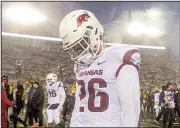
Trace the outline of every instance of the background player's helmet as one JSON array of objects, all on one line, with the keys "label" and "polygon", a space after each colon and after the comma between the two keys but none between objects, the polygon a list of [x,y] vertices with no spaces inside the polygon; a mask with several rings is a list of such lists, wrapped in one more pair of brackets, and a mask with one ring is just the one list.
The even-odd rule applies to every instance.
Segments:
[{"label": "background player's helmet", "polygon": [[46,84],[51,84],[57,81],[57,75],[53,73],[51,73],[47,75],[46,80]]},{"label": "background player's helmet", "polygon": [[63,50],[66,51],[71,55],[71,59],[76,63],[84,65],[90,64],[97,55],[101,47],[103,42],[102,41],[104,31],[103,27],[93,13],[90,12],[86,10],[76,10],[66,15],[62,21],[61,20],[59,32],[60,32],[60,38],[62,39],[63,45]]}]

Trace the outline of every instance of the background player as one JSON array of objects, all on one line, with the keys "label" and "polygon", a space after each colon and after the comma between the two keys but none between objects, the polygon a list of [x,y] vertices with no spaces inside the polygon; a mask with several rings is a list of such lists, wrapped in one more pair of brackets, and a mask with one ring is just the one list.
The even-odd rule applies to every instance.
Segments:
[{"label": "background player", "polygon": [[93,13],[85,10],[76,10],[66,15],[62,21],[60,25],[60,37],[63,41],[63,50],[67,51],[71,55],[71,59],[75,62],[74,70],[76,75],[77,83],[76,101],[71,121],[71,127],[133,127],[137,127],[138,125],[140,110],[140,92],[138,71],[141,60],[139,50],[131,46],[116,46],[105,48],[103,44],[103,35],[104,31],[103,27]]},{"label": "background player", "polygon": [[63,107],[63,106],[66,96],[64,89],[63,84],[61,81],[57,81],[57,75],[56,75],[52,73],[48,74],[46,78],[46,82],[47,86],[46,87],[48,95],[48,99],[47,112],[48,122],[48,126],[56,126],[53,123],[54,121],[57,127],[58,123],[59,124],[61,120],[60,119],[61,114]]},{"label": "background player", "polygon": [[156,117],[157,117],[160,111],[159,102],[159,100],[160,94],[158,90],[157,89],[154,95],[154,103],[155,101],[154,108],[156,113]]}]

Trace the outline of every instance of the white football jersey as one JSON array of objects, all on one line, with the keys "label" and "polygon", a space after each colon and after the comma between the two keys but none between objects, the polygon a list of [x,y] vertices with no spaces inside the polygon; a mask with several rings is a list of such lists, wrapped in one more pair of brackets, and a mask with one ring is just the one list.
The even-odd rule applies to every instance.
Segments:
[{"label": "white football jersey", "polygon": [[159,101],[160,93],[155,93],[154,95],[155,105],[158,105],[159,103]]},{"label": "white football jersey", "polygon": [[[71,120],[71,127],[123,127],[123,110],[118,90],[117,77],[121,71],[122,67],[125,65],[134,65],[138,70],[141,61],[140,54],[138,49],[131,46],[113,46],[105,49],[94,61],[89,67],[85,67],[74,64],[74,71],[76,75],[77,82],[76,89],[76,100],[74,109]],[[138,100],[136,106],[140,107],[140,103]],[[129,117],[126,122],[128,122],[132,119]],[[126,100],[126,97],[120,97],[124,100]],[[139,89],[139,83],[136,88]],[[120,90],[123,91],[128,92],[128,90]],[[134,95],[131,92],[130,95]],[[131,78],[128,80],[131,81]],[[139,118],[139,115],[136,116]]]},{"label": "white football jersey", "polygon": [[48,92],[48,104],[53,104],[60,103],[60,102],[62,98],[62,96],[61,96],[64,92],[63,83],[60,81],[58,81],[54,83],[46,86],[47,94]]}]

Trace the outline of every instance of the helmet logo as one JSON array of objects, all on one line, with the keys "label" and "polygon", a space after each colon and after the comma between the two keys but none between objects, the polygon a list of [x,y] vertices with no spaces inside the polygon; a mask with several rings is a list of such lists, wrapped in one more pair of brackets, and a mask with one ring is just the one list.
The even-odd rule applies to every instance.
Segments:
[{"label": "helmet logo", "polygon": [[81,25],[82,23],[89,20],[87,19],[91,17],[86,13],[81,15],[77,18],[77,20],[78,26],[76,27],[82,26]]},{"label": "helmet logo", "polygon": [[82,23],[88,21],[88,17],[89,18],[91,17],[86,13],[84,14],[83,14],[79,16],[78,15],[77,22],[77,29],[72,32],[78,31],[77,30],[80,25],[81,26]]}]

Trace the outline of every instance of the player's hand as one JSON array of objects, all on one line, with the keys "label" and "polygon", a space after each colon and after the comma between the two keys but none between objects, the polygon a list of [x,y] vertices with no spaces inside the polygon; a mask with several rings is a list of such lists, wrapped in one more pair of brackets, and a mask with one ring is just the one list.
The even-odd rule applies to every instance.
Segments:
[{"label": "player's hand", "polygon": [[61,109],[57,108],[59,109],[56,109],[56,111],[61,113]]},{"label": "player's hand", "polygon": [[62,106],[61,108],[60,106],[56,109],[61,112],[62,110]]}]

